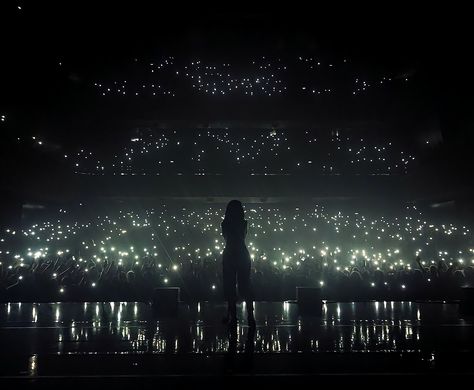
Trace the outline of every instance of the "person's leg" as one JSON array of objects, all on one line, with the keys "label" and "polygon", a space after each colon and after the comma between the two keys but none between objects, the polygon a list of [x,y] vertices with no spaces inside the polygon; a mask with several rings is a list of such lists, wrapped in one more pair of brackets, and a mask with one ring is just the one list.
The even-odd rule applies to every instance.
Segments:
[{"label": "person's leg", "polygon": [[230,262],[224,260],[223,265],[223,281],[224,295],[228,305],[227,317],[226,317],[223,322],[230,323],[236,322],[236,285],[236,273],[234,268]]},{"label": "person's leg", "polygon": [[250,261],[248,264],[244,264],[241,268],[240,266],[237,277],[238,281],[239,294],[242,296],[246,303],[247,314],[248,324],[253,327],[255,326],[254,309],[253,300],[253,296],[250,277]]},{"label": "person's leg", "polygon": [[251,299],[247,300],[246,301],[247,313],[247,317],[248,325],[251,327],[255,327],[256,325],[256,323],[254,315],[254,311],[253,300]]},{"label": "person's leg", "polygon": [[232,325],[236,324],[237,320],[237,316],[236,301],[235,299],[228,301],[228,322],[231,326]]}]

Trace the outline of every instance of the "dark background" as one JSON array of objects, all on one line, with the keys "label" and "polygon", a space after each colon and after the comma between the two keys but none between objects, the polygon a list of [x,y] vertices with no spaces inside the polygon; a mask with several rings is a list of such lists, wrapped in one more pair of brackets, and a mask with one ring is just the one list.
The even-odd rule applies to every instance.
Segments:
[{"label": "dark background", "polygon": [[[142,121],[171,121],[185,118],[189,127],[220,121],[242,121],[250,127],[262,122],[269,123],[306,121],[314,126],[334,126],[366,123],[376,123],[382,132],[386,129],[402,138],[441,134],[442,143],[424,153],[423,174],[455,180],[457,196],[466,198],[472,177],[473,118],[472,69],[470,33],[470,14],[467,8],[397,3],[384,6],[313,3],[305,5],[258,5],[240,2],[228,5],[189,5],[183,2],[170,4],[162,2],[6,1],[1,4],[1,34],[0,111],[7,113],[7,121],[2,124],[2,163],[3,193],[16,199],[30,187],[33,193],[40,186],[43,198],[49,186],[29,185],[39,171],[54,184],[54,164],[43,157],[32,161],[18,154],[9,141],[20,137],[42,134],[55,145],[79,145],[85,138],[103,146],[129,135],[130,124]],[[322,99],[310,99],[290,94],[278,99],[249,100],[241,98],[216,99],[190,94],[171,99],[142,99],[100,98],[90,87],[92,80],[120,75],[135,57],[143,61],[171,54],[180,62],[196,56],[218,61],[238,62],[262,54],[277,57],[288,58],[303,54],[338,59],[347,58],[365,75],[388,73],[410,78],[410,88],[394,88],[390,94],[374,92],[360,98],[338,95]],[[61,178],[72,181],[77,188],[87,190],[89,185]],[[440,186],[427,190],[435,196]],[[363,183],[369,187],[378,187],[379,183]],[[420,182],[417,177],[405,186]]]}]

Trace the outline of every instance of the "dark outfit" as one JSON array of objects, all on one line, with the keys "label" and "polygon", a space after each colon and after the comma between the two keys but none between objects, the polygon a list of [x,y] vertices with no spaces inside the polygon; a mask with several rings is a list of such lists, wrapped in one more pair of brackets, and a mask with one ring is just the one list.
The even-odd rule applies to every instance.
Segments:
[{"label": "dark outfit", "polygon": [[236,291],[236,283],[237,281],[239,296],[246,301],[252,300],[251,286],[250,279],[251,261],[249,253],[245,243],[245,238],[247,231],[247,221],[243,220],[242,221],[230,222],[224,219],[221,225],[223,235],[226,241],[226,245],[223,254],[223,282],[225,299],[229,302],[236,302],[237,298]]}]

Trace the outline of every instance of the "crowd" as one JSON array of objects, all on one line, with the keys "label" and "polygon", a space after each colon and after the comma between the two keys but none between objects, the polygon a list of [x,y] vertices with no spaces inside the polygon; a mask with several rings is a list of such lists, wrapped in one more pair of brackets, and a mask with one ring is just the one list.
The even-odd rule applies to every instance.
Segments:
[{"label": "crowd", "polygon": [[413,142],[396,141],[389,136],[367,131],[354,132],[349,129],[313,129],[294,131],[267,129],[252,130],[243,132],[236,129],[188,130],[157,129],[142,127],[134,130],[128,138],[117,138],[113,144],[101,145],[85,140],[83,144],[73,147],[62,147],[37,136],[26,139],[21,137],[16,140],[21,152],[29,156],[33,150],[57,157],[58,164],[70,173],[92,175],[208,175],[225,174],[229,172],[250,175],[290,175],[306,174],[329,175],[379,175],[404,174],[413,172],[419,164],[416,156],[419,152]]},{"label": "crowd", "polygon": [[[374,299],[451,299],[459,297],[461,287],[473,285],[474,279],[474,253],[471,230],[466,226],[432,220],[414,206],[410,206],[392,216],[364,214],[358,211],[333,211],[320,206],[248,205],[246,214],[249,224],[247,244],[252,260],[252,278],[256,300],[295,299],[295,286],[321,287],[325,298],[343,300]],[[221,257],[224,244],[220,231],[224,205],[204,205],[198,206],[163,204],[156,208],[137,211],[114,210],[110,215],[92,217],[94,211],[85,206],[81,216],[63,209],[53,220],[33,224],[21,231],[5,228],[0,237],[0,292],[3,300],[149,300],[155,287],[180,286],[183,300],[223,300],[222,287]]]},{"label": "crowd", "polygon": [[[100,96],[121,97],[161,97],[189,96],[194,93],[200,96],[217,96],[266,97],[291,95],[300,97],[311,96],[319,97],[333,94],[348,95],[360,95],[372,90],[410,81],[408,75],[395,73],[390,75],[385,73],[370,71],[372,76],[368,77],[366,72],[346,58],[332,59],[319,56],[291,56],[285,59],[262,56],[252,59],[224,62],[201,59],[176,58],[172,56],[166,56],[159,60],[151,60],[135,58],[117,71],[114,78],[99,77],[91,84]],[[97,75],[103,70],[97,69]]]}]

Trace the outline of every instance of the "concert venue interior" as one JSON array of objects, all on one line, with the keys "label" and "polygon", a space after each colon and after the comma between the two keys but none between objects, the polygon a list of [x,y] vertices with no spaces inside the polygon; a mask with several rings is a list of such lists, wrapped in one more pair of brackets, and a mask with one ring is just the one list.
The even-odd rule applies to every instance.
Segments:
[{"label": "concert venue interior", "polygon": [[[190,385],[211,387],[267,384],[274,387],[334,383],[357,384],[372,378],[401,385],[418,377],[426,383],[472,375],[474,354],[473,125],[472,63],[469,57],[469,24],[463,10],[367,9],[285,8],[256,6],[215,7],[107,2],[43,2],[14,0],[2,4],[0,96],[0,357],[0,383],[6,386],[162,386]],[[241,201],[245,219],[231,220],[231,200]],[[229,285],[228,264],[235,266]]]}]

